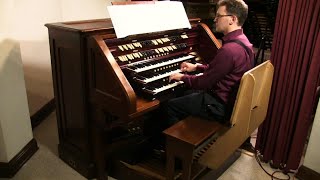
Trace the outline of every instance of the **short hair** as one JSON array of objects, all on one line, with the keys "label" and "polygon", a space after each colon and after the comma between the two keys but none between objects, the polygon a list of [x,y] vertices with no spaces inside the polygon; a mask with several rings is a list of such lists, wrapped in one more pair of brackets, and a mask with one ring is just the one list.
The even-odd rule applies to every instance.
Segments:
[{"label": "short hair", "polygon": [[242,0],[220,0],[217,4],[217,9],[222,6],[225,6],[226,8],[227,13],[231,14],[237,17],[238,19],[238,25],[242,26],[244,23],[248,15],[248,5]]}]

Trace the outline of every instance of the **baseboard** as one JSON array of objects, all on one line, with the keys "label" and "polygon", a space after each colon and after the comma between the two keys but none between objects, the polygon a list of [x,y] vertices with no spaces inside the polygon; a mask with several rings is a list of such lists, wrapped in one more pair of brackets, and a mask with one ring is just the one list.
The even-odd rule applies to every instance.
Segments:
[{"label": "baseboard", "polygon": [[295,175],[298,179],[303,180],[319,180],[320,178],[320,173],[317,172],[307,167],[302,165],[299,169],[296,175]]},{"label": "baseboard", "polygon": [[35,139],[32,139],[14,158],[7,163],[0,162],[0,178],[12,178],[18,171],[32,156],[38,149],[38,147],[37,143]]},{"label": "baseboard", "polygon": [[31,116],[31,121],[32,129],[34,129],[36,127],[45,119],[55,110],[55,101],[56,100],[52,99],[51,100],[38,110],[35,114]]}]

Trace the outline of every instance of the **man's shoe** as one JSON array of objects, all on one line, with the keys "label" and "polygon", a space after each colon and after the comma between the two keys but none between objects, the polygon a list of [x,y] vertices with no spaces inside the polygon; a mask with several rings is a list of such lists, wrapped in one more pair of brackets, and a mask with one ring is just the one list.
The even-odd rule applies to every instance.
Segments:
[{"label": "man's shoe", "polygon": [[158,147],[153,148],[153,153],[156,158],[161,160],[164,161],[166,160],[166,152],[164,147],[160,145],[156,146]]},{"label": "man's shoe", "polygon": [[242,149],[252,153],[255,153],[255,150],[251,143],[246,142],[244,143],[240,146],[240,149]]}]

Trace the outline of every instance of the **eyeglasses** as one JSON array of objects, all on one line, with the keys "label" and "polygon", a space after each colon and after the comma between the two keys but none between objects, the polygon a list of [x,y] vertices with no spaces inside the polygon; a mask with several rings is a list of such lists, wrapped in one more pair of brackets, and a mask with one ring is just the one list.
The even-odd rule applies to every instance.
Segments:
[{"label": "eyeglasses", "polygon": [[228,16],[232,16],[234,15],[226,14],[228,15],[224,15],[216,14],[215,18],[219,18]]}]

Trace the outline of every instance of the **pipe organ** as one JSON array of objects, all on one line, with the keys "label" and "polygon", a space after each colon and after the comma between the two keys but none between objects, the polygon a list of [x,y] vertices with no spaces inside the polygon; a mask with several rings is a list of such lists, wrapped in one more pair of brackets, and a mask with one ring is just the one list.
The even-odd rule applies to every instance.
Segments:
[{"label": "pipe organ", "polygon": [[[206,63],[212,60],[220,46],[219,42],[205,24],[200,23],[200,19],[190,19],[191,29],[180,29],[143,34],[133,35],[123,38],[117,38],[110,19],[97,19],[99,20],[79,21],[45,24],[48,28],[52,66],[52,71],[59,137],[59,157],[80,173],[88,178],[94,177],[97,159],[105,152],[105,157],[120,157],[111,160],[118,160],[130,153],[130,149],[143,149],[147,143],[142,143],[145,136],[146,127],[143,122],[167,100],[187,89],[182,81],[169,82],[168,77],[173,73],[180,72],[180,66],[181,62]],[[94,148],[98,141],[103,142],[107,145],[100,149]],[[117,156],[110,156],[118,150]],[[161,121],[161,119],[154,119],[151,121]],[[140,143],[142,147],[136,148]]]}]

